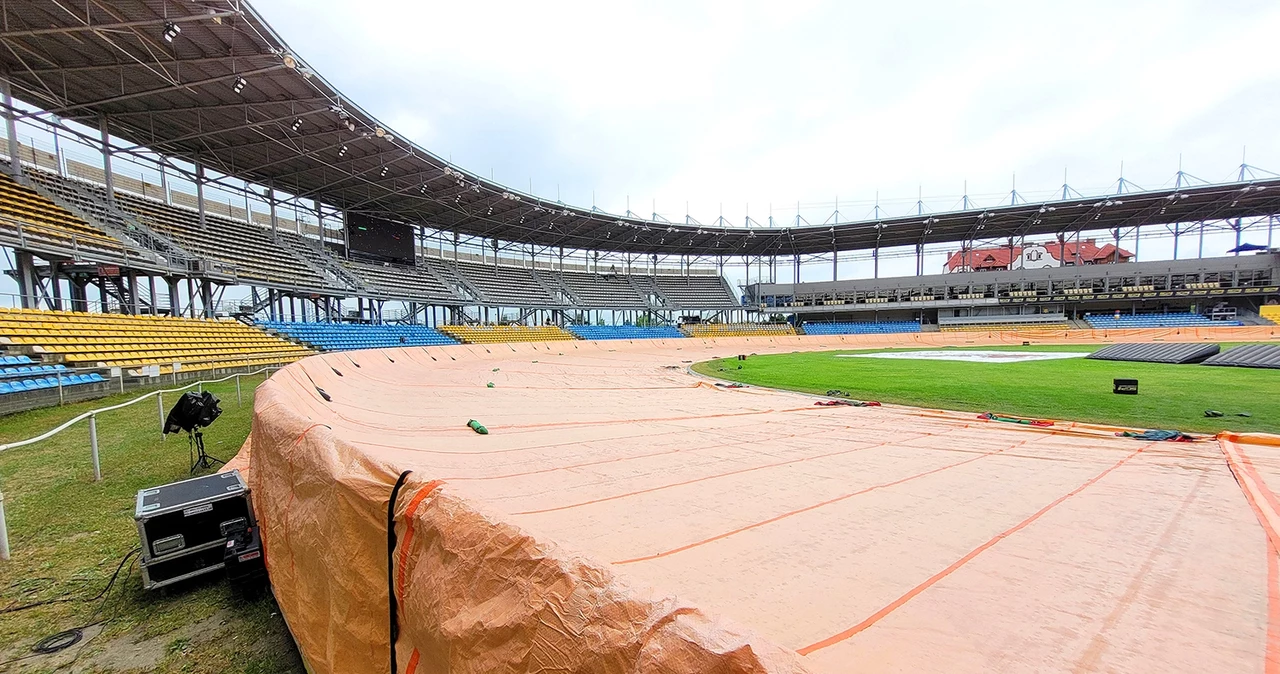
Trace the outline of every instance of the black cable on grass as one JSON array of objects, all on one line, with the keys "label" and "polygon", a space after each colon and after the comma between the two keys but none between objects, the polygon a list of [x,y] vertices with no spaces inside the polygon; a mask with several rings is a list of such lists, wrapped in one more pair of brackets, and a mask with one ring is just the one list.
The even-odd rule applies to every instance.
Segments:
[{"label": "black cable on grass", "polygon": [[137,547],[130,551],[122,559],[105,587],[95,595],[87,598],[65,596],[43,600],[17,606],[11,606],[0,610],[0,615],[18,612],[41,606],[59,603],[82,602],[90,602],[101,598],[109,591],[116,581],[125,563],[134,555],[141,552],[141,548]]},{"label": "black cable on grass", "polygon": [[60,597],[5,609],[1,613],[12,613],[37,607],[57,603],[101,601],[90,616],[90,621],[83,625],[58,632],[42,639],[33,646],[32,653],[0,663],[0,667],[36,656],[53,654],[74,646],[84,640],[84,630],[94,626],[108,624],[118,616],[118,605],[109,618],[101,620],[95,620],[109,601],[109,594],[119,578],[126,562],[130,562],[126,577],[132,574],[133,567],[137,560],[136,555],[142,551],[138,546],[126,554],[121,560],[105,586],[94,596],[85,598],[75,597]]}]

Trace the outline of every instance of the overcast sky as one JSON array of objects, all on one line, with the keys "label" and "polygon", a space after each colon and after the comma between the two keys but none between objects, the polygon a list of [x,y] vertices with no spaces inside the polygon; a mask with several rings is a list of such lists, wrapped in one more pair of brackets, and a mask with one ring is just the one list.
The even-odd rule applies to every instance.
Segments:
[{"label": "overcast sky", "polygon": [[[1236,178],[1246,146],[1248,164],[1280,173],[1280,63],[1273,46],[1280,32],[1280,2],[1265,0],[1129,2],[826,2],[470,2],[422,0],[253,0],[253,5],[302,59],[393,130],[466,169],[540,196],[647,217],[654,211],[674,221],[688,213],[706,225],[722,215],[737,226],[749,215],[763,225],[771,210],[780,224],[792,224],[799,210],[811,225],[827,221],[838,202],[842,221],[872,217],[877,194],[885,215],[912,213],[921,194],[927,211],[956,210],[965,191],[979,207],[1007,203],[1012,187],[1031,202],[1060,194],[1063,180],[1087,195],[1114,189],[1120,175],[1139,188],[1169,187],[1179,166],[1196,178],[1217,182]],[[1174,251],[1167,230],[1144,228],[1139,259],[1169,259]],[[872,276],[867,252],[841,254],[840,278]],[[911,251],[882,255],[881,276],[915,274]],[[1203,254],[1220,255],[1235,244],[1233,232],[1209,235]],[[805,267],[803,280],[830,280],[830,263],[818,260]],[[926,273],[941,272],[949,247],[937,246],[927,254]],[[1245,232],[1245,242],[1267,243],[1265,228]],[[724,271],[735,285],[746,276],[739,264]],[[1198,244],[1184,241],[1180,257],[1195,256]],[[11,292],[9,279],[0,277],[0,294]],[[778,278],[790,282],[789,264]]]},{"label": "overcast sky", "polygon": [[1280,63],[1273,44],[1280,33],[1280,3],[1272,1],[1007,3],[953,2],[440,2],[424,0],[255,0],[254,5],[300,56],[361,105],[414,141],[466,168],[542,195],[616,211],[657,212],[674,219],[689,211],[705,224],[720,214],[741,225],[743,216],[793,218],[798,200],[811,220],[830,213],[838,197],[845,218],[865,218],[877,193],[890,213],[906,212],[922,191],[934,211],[956,206],[965,187],[984,206],[1008,197],[1015,172],[1019,192],[1043,195],[1067,182],[1085,192],[1102,190],[1121,175],[1146,188],[1168,183],[1179,166],[1205,180],[1221,181],[1235,174],[1246,145],[1249,163],[1280,172]]}]

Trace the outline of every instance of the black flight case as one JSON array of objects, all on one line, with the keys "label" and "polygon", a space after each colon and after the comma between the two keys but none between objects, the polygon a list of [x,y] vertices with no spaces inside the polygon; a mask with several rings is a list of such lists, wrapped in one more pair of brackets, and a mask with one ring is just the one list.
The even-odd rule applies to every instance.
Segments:
[{"label": "black flight case", "polygon": [[144,588],[148,590],[159,588],[204,574],[221,571],[224,567],[224,554],[229,536],[256,526],[253,517],[249,490],[237,470],[194,478],[139,491],[137,495],[135,519],[142,546],[141,564]]}]

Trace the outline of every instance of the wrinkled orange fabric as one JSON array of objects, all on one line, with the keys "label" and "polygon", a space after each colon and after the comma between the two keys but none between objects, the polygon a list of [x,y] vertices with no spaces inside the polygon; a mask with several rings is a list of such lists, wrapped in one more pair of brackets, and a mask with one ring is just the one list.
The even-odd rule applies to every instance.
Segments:
[{"label": "wrinkled orange fabric", "polygon": [[[1280,437],[1236,434],[1190,443],[1148,443],[1115,437],[1113,427],[1066,423],[1043,429],[981,421],[968,414],[900,407],[814,407],[809,396],[754,388],[724,390],[686,372],[689,362],[720,356],[858,347],[1019,343],[1030,336],[1020,332],[536,343],[388,349],[319,355],[288,366],[257,389],[251,438],[232,464],[247,473],[259,517],[274,591],[309,668],[318,673],[388,672],[386,506],[399,472],[413,471],[397,502],[396,586],[401,630],[397,656],[400,672],[483,672],[1272,671],[1280,625],[1275,552],[1264,529],[1276,505],[1270,488],[1280,477]],[[1280,337],[1266,327],[1109,332],[1108,339],[1256,341]],[[1068,331],[1043,340],[1077,343],[1101,339],[1095,331]],[[479,436],[464,425],[477,418],[491,433]]]}]

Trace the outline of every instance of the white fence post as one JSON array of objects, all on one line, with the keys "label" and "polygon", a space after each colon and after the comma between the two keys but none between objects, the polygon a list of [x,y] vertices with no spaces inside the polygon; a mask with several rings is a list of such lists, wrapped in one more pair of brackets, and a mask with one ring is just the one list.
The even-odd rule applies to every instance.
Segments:
[{"label": "white fence post", "polygon": [[242,406],[241,381],[240,374],[237,373],[235,377],[237,398],[237,402],[238,406]]},{"label": "white fence post", "polygon": [[8,561],[10,558],[10,549],[5,515],[3,493],[0,491],[0,561]]},{"label": "white fence post", "polygon": [[91,447],[91,451],[94,473],[94,482],[101,480],[98,439],[96,423],[96,414],[89,415],[89,427]]},{"label": "white fence post", "polygon": [[165,417],[163,401],[163,392],[157,392],[157,398],[160,429],[162,436],[162,442],[165,438],[164,430],[165,428]]},{"label": "white fence post", "polygon": [[63,385],[62,378],[62,373],[58,371],[57,376],[59,399],[59,406],[62,406],[65,402]]}]

